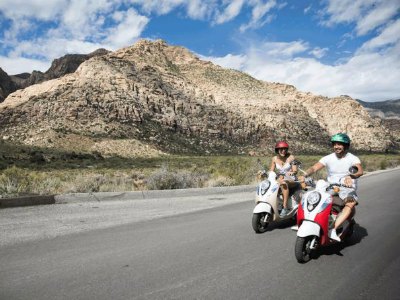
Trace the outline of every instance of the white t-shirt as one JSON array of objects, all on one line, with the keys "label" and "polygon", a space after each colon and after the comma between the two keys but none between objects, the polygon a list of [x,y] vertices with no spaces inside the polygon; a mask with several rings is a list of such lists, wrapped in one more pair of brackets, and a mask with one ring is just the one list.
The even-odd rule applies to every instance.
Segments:
[{"label": "white t-shirt", "polygon": [[[329,183],[339,183],[340,179],[344,177],[349,174],[349,168],[357,164],[361,164],[360,159],[356,156],[348,152],[343,158],[338,158],[335,153],[326,156],[320,159],[320,163],[324,165],[327,169],[327,179]],[[353,179],[354,184],[354,188],[357,189],[357,179]]]}]

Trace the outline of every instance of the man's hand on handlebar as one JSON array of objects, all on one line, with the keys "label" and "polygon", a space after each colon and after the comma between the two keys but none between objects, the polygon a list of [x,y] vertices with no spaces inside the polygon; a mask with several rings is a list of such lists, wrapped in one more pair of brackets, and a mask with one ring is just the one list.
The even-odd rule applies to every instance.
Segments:
[{"label": "man's hand on handlebar", "polygon": [[347,187],[352,187],[353,183],[353,179],[349,176],[346,176],[344,179],[344,185]]}]

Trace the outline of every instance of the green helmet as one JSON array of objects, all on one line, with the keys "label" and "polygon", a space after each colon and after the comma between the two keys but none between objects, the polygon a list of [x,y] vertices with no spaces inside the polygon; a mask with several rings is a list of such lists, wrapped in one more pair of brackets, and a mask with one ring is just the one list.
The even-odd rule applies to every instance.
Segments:
[{"label": "green helmet", "polygon": [[334,142],[338,142],[346,144],[350,144],[350,139],[348,135],[344,133],[338,133],[336,134],[331,137],[331,141],[332,143]]}]

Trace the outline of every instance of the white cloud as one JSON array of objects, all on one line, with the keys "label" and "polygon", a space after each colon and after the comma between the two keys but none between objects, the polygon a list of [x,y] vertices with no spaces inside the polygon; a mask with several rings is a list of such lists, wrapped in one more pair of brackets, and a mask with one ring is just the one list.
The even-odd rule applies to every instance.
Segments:
[{"label": "white cloud", "polygon": [[62,12],[68,4],[69,0],[32,0],[28,1],[24,0],[2,0],[0,3],[0,10],[4,15],[7,19],[13,19],[34,18],[39,20],[50,21]]},{"label": "white cloud", "polygon": [[329,50],[328,48],[321,48],[317,47],[315,48],[311,51],[309,53],[313,55],[315,57],[319,59],[325,56],[326,54]]},{"label": "white cloud", "polygon": [[[58,58],[65,55],[65,54],[72,53],[86,54],[94,51],[100,48],[105,48],[110,49],[109,45],[93,43],[78,40],[58,39],[37,39],[39,40],[21,42],[13,51],[9,53],[8,57],[3,57],[0,66],[9,74],[14,74],[18,69],[18,72],[30,72],[34,70],[46,71],[50,66],[53,59]],[[28,55],[32,58],[24,58],[22,55]]]},{"label": "white cloud", "polygon": [[113,49],[131,45],[140,35],[142,31],[143,31],[149,20],[148,18],[137,14],[136,10],[130,9],[125,12],[119,12],[119,19],[120,23],[117,27],[113,28],[109,31],[108,38],[104,41],[112,46]]},{"label": "white cloud", "polygon": [[218,24],[221,24],[231,20],[237,16],[240,12],[244,3],[244,0],[232,0],[231,2],[225,9],[222,13],[218,13],[215,21],[217,25]]},{"label": "white cloud", "polygon": [[379,35],[363,44],[360,50],[358,51],[363,52],[368,51],[372,51],[381,47],[387,46],[391,46],[392,45],[400,42],[400,19],[387,25]]},{"label": "white cloud", "polygon": [[312,6],[313,5],[309,5],[309,6],[305,8],[303,12],[305,13],[303,14],[309,14],[307,13],[311,10]]},{"label": "white cloud", "polygon": [[74,38],[84,39],[96,32],[99,28],[97,27],[98,23],[98,19],[103,17],[104,14],[110,13],[113,5],[112,1],[106,0],[90,0],[86,1],[76,0],[71,0],[66,10],[63,12],[61,22],[62,22],[61,26],[68,34]]},{"label": "white cloud", "polygon": [[362,15],[362,12],[369,7],[382,0],[338,0],[340,1],[334,0],[328,0],[328,5],[324,13],[324,14],[329,16],[329,18],[323,22],[326,25],[331,26],[335,24],[353,22],[359,20]]},{"label": "white cloud", "polygon": [[125,0],[125,2],[135,5],[139,11],[144,13],[148,15],[154,14],[159,15],[164,15],[169,13],[175,9],[177,9],[180,7],[185,8],[188,16],[193,19],[204,19],[211,16],[213,12],[218,6],[216,0]]},{"label": "white cloud", "polygon": [[39,56],[46,54],[45,58],[49,59],[53,58],[57,58],[64,55],[68,53],[78,53],[82,54],[89,53],[97,49],[105,46],[105,44],[93,43],[85,41],[64,39],[60,38],[61,39],[50,39],[38,40],[31,42],[21,43],[14,53],[15,54],[19,53],[16,51],[26,52],[31,51],[32,55]]},{"label": "white cloud", "polygon": [[133,4],[138,4],[143,12],[148,14],[155,13],[159,15],[163,15],[168,13],[170,12],[177,7],[186,3],[185,2],[184,0],[131,0],[127,2],[129,2]]},{"label": "white cloud", "polygon": [[190,17],[194,19],[202,19],[209,16],[212,12],[214,7],[214,5],[202,0],[192,0],[187,2],[187,12],[189,16]]},{"label": "white cloud", "polygon": [[[383,53],[359,53],[353,56],[350,60],[334,66],[322,64],[315,59],[305,58],[300,55],[307,49],[305,44],[298,42],[292,43],[275,43],[253,44],[244,54],[236,55],[229,55],[220,58],[210,57],[208,59],[219,65],[243,71],[259,79],[271,82],[280,82],[293,85],[300,90],[330,97],[342,95],[348,95],[354,98],[370,101],[384,100],[397,98],[400,94],[400,86],[397,81],[400,76],[400,44]],[[280,53],[284,49],[292,49],[285,53]]]},{"label": "white cloud", "polygon": [[239,31],[243,32],[251,28],[258,28],[262,26],[266,23],[271,22],[274,17],[275,16],[269,16],[265,19],[264,17],[269,11],[277,5],[276,1],[274,0],[267,1],[266,3],[261,2],[257,0],[258,1],[251,1],[251,2],[254,6],[252,10],[252,17],[249,23],[241,26]]},{"label": "white cloud", "polygon": [[396,0],[328,0],[328,5],[322,13],[322,15],[329,17],[321,23],[325,25],[330,26],[342,23],[355,23],[356,27],[355,29],[358,36],[366,34],[391,20],[395,16],[397,15],[400,8],[400,1]]},{"label": "white cloud", "polygon": [[30,72],[36,70],[44,72],[50,67],[50,62],[44,62],[39,60],[33,59],[29,59],[21,57],[12,58],[8,57],[0,56],[0,65],[2,69],[10,75],[21,74],[19,73]]},{"label": "white cloud", "polygon": [[206,60],[211,61],[216,64],[224,67],[232,69],[241,70],[245,68],[247,57],[246,55],[235,55],[229,54],[223,57],[214,57],[198,55],[202,60]]},{"label": "white cloud", "polygon": [[397,1],[386,1],[376,4],[375,9],[370,10],[369,12],[358,21],[356,29],[358,35],[363,35],[385,23],[398,13],[400,6],[400,1],[396,0]]},{"label": "white cloud", "polygon": [[295,41],[293,42],[268,42],[260,44],[257,46],[252,46],[249,52],[253,52],[268,57],[280,60],[281,59],[286,59],[291,58],[298,54],[305,52],[309,48],[308,44],[302,41]]},{"label": "white cloud", "polygon": [[31,30],[37,26],[27,19],[23,18],[24,19],[21,19],[17,22],[13,22],[9,30],[4,31],[4,41],[8,44],[12,43],[14,40],[15,42],[19,35],[21,31],[22,32]]}]

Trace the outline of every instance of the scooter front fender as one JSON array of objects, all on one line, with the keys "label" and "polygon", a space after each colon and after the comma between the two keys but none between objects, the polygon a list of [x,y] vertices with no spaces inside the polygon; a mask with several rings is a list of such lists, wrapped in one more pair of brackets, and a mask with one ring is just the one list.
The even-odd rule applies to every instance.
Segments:
[{"label": "scooter front fender", "polygon": [[255,207],[253,211],[253,213],[262,213],[264,212],[271,213],[271,205],[267,203],[263,202],[259,202]]},{"label": "scooter front fender", "polygon": [[304,220],[300,226],[297,232],[297,236],[301,237],[314,236],[320,236],[320,226],[316,223],[310,221]]}]

